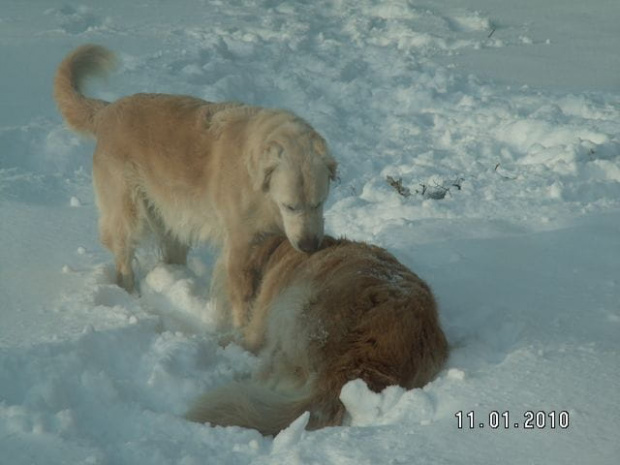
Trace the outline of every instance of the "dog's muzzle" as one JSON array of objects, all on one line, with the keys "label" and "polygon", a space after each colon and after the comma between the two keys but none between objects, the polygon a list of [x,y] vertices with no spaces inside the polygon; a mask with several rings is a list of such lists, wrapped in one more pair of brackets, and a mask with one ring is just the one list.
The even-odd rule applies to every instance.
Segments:
[{"label": "dog's muzzle", "polygon": [[321,239],[317,236],[311,236],[309,237],[304,237],[300,242],[299,240],[298,246],[300,250],[306,253],[311,253],[317,251],[321,243]]}]

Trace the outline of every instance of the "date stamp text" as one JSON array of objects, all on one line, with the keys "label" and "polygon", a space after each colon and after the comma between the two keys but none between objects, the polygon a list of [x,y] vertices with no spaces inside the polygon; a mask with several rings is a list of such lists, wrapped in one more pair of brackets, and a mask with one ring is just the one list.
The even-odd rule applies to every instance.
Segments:
[{"label": "date stamp text", "polygon": [[521,415],[513,415],[508,411],[499,412],[501,411],[494,410],[485,415],[478,414],[472,410],[467,412],[460,410],[455,415],[458,429],[467,429],[471,430],[476,429],[521,429],[525,430],[546,429],[568,429],[570,424],[569,412],[564,410],[562,411],[538,411],[530,410],[526,411]]}]

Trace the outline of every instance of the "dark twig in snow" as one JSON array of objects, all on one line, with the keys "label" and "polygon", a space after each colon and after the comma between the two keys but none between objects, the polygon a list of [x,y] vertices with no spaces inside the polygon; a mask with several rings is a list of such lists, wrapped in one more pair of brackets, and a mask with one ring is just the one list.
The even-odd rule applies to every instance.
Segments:
[{"label": "dark twig in snow", "polygon": [[456,187],[458,191],[462,189],[462,183],[464,180],[464,178],[456,178],[451,184],[452,187]]},{"label": "dark twig in snow", "polygon": [[425,198],[436,200],[440,200],[444,198],[450,189],[435,182],[434,181],[434,186],[429,186],[425,184],[420,184],[422,190],[416,190],[416,193],[420,194]]},{"label": "dark twig in snow", "polygon": [[388,175],[386,178],[386,180],[390,186],[391,186],[402,196],[406,198],[410,196],[411,194],[410,189],[402,185],[402,178],[395,179],[392,177]]},{"label": "dark twig in snow", "polygon": [[[451,190],[452,186],[458,190],[462,190],[462,185],[464,178],[459,177],[448,183],[450,187],[448,187],[433,180],[433,185],[424,184],[420,184],[420,189],[416,189],[414,193],[418,194],[427,199],[439,200],[444,199],[447,194]],[[398,193],[404,197],[410,197],[411,193],[410,189],[402,185],[402,178],[395,179],[390,176],[386,176],[386,180]]]},{"label": "dark twig in snow", "polygon": [[502,174],[498,171],[500,166],[500,163],[497,163],[494,169],[494,172],[500,176],[502,178],[506,180],[513,180],[517,179],[517,176],[507,176],[503,174]]}]

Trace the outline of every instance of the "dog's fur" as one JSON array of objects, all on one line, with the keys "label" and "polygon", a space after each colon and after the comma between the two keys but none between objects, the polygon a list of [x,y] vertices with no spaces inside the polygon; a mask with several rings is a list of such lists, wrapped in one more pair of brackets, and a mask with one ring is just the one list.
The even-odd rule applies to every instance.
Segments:
[{"label": "dog's fur", "polygon": [[255,276],[255,286],[249,323],[244,327],[242,345],[260,355],[261,368],[250,380],[227,385],[201,397],[186,416],[189,420],[217,425],[235,425],[257,429],[265,435],[276,434],[305,411],[310,411],[309,429],[341,424],[345,410],[339,399],[341,389],[349,380],[360,378],[377,393],[392,384],[408,388],[421,387],[434,378],[448,356],[447,342],[439,324],[435,300],[428,285],[383,249],[367,244],[325,237],[322,249],[309,256],[297,251],[282,237],[269,237],[258,240],[251,249],[247,264]]},{"label": "dog's fur", "polygon": [[[93,165],[93,178],[100,215],[100,232],[102,243],[113,252],[116,262],[118,284],[130,291],[134,288],[134,276],[131,265],[134,249],[146,230],[154,230],[160,240],[164,262],[184,264],[189,246],[196,241],[213,241],[223,247],[223,271],[229,280],[228,286],[244,288],[242,264],[237,257],[243,256],[252,237],[259,233],[284,233],[296,249],[311,252],[317,249],[323,237],[323,203],[328,196],[329,182],[335,178],[336,165],[323,138],[306,122],[288,111],[267,109],[234,103],[211,103],[194,97],[159,94],[134,94],[111,103],[84,96],[82,89],[87,78],[108,73],[115,65],[114,55],[105,48],[95,45],[84,45],[66,57],[57,70],[54,87],[54,97],[65,120],[74,130],[94,136],[97,142]],[[236,314],[235,325],[243,324],[244,315]]]}]

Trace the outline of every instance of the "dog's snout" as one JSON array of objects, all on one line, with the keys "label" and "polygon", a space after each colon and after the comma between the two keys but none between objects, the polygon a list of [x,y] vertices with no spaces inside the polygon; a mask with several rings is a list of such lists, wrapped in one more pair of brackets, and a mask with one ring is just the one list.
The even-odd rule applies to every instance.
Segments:
[{"label": "dog's snout", "polygon": [[300,241],[298,245],[300,250],[306,253],[311,253],[315,251],[319,248],[321,241],[319,237],[315,236],[309,236],[304,238]]}]

